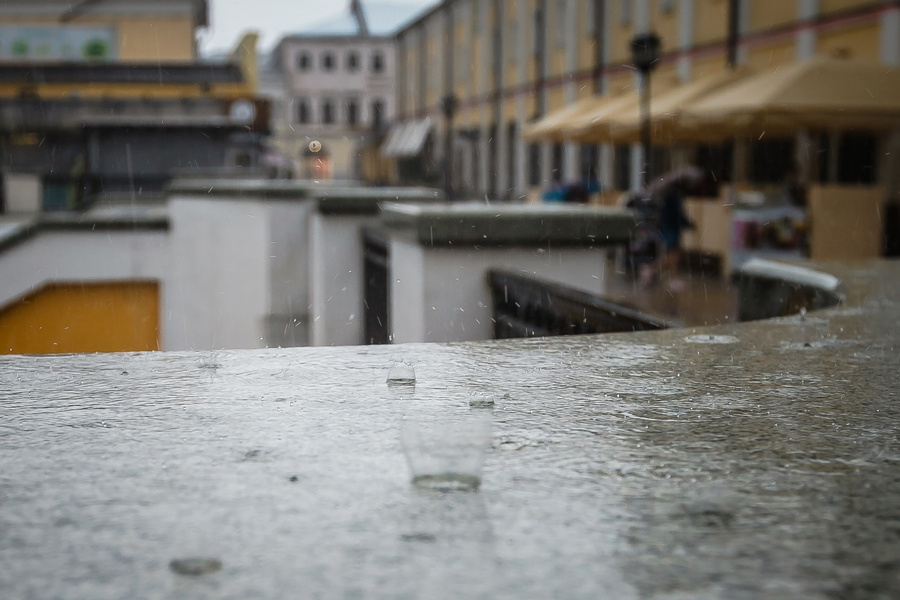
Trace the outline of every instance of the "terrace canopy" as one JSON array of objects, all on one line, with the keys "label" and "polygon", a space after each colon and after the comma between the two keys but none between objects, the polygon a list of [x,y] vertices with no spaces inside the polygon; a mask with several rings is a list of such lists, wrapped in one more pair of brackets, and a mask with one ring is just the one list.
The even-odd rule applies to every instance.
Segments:
[{"label": "terrace canopy", "polygon": [[861,130],[878,131],[900,125],[900,69],[871,61],[818,57],[747,77],[736,83],[701,98],[683,110],[678,121],[679,135],[684,139],[722,139],[736,136],[791,133],[801,130]]},{"label": "terrace canopy", "polygon": [[627,107],[636,106],[639,101],[638,91],[632,91],[623,94],[589,97],[550,113],[524,131],[525,138],[530,140],[590,142],[593,135],[606,125],[605,118]]},{"label": "terrace canopy", "polygon": [[[734,70],[727,70],[703,77],[653,96],[650,107],[652,140],[658,144],[679,141],[679,137],[698,133],[692,128],[686,132],[681,129],[679,119],[684,109],[712,94],[720,91],[745,79],[754,72],[748,67],[741,67]],[[640,141],[641,121],[641,112],[638,103],[621,109],[605,118],[607,128],[594,128],[597,133],[607,133],[610,138],[596,141],[629,142],[635,143]]]},{"label": "terrace canopy", "polygon": [[565,133],[571,126],[575,122],[585,114],[598,109],[616,97],[608,97],[590,96],[548,113],[535,122],[525,127],[522,134],[528,140],[546,140],[559,141],[565,139]]}]

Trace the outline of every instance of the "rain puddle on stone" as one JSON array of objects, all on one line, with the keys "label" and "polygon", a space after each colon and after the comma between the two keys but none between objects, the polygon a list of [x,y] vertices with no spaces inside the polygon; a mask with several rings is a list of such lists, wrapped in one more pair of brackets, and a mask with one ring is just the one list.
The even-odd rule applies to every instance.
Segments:
[{"label": "rain puddle on stone", "polygon": [[729,335],[704,335],[693,335],[685,337],[684,341],[688,343],[705,344],[734,344],[740,342],[737,337]]},{"label": "rain puddle on stone", "polygon": [[481,478],[477,476],[457,473],[441,473],[439,474],[431,474],[419,475],[412,478],[412,484],[418,488],[443,492],[460,491],[477,491],[481,483]]},{"label": "rain puddle on stone", "polygon": [[180,559],[173,559],[169,564],[170,569],[174,572],[180,575],[196,577],[213,573],[221,570],[222,564],[220,560],[213,558],[184,558]]},{"label": "rain puddle on stone", "polygon": [[388,372],[387,383],[389,385],[414,385],[416,382],[416,376],[413,367],[404,363],[395,363]]},{"label": "rain puddle on stone", "polygon": [[495,404],[494,398],[491,394],[482,392],[471,392],[469,396],[468,403],[471,408],[482,409],[490,409],[494,408]]}]

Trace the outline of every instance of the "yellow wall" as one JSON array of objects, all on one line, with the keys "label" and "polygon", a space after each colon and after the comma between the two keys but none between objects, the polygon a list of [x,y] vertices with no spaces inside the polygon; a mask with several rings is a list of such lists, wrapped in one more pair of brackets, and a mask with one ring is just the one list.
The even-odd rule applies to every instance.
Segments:
[{"label": "yellow wall", "polygon": [[137,19],[120,22],[118,27],[120,46],[120,59],[127,61],[189,61],[195,59],[194,50],[192,21],[187,17],[171,18]]},{"label": "yellow wall", "polygon": [[694,10],[694,36],[693,45],[699,46],[715,42],[723,41],[727,37],[728,21],[728,0],[696,0]]},{"label": "yellow wall", "polygon": [[692,80],[722,72],[726,66],[726,55],[720,51],[711,55],[700,58],[695,58],[691,64],[691,76]]},{"label": "yellow wall", "polygon": [[661,53],[666,54],[672,52],[678,49],[679,43],[679,6],[676,1],[672,11],[668,13],[664,13],[660,10],[658,0],[651,0],[651,27],[661,39]]},{"label": "yellow wall", "polygon": [[626,25],[621,25],[622,9],[622,2],[612,2],[609,12],[610,19],[607,28],[610,34],[609,55],[607,62],[611,64],[623,64],[631,62],[631,55],[630,42],[634,34],[633,19]]},{"label": "yellow wall", "polygon": [[155,282],[121,282],[116,283],[52,284],[44,287],[0,311],[0,354],[28,354],[94,352],[143,351],[159,349],[159,285]]},{"label": "yellow wall", "polygon": [[752,47],[748,54],[748,63],[757,68],[764,69],[770,69],[779,65],[786,64],[794,61],[796,57],[796,49],[793,40],[792,41],[756,46]]},{"label": "yellow wall", "polygon": [[[60,99],[76,96],[84,98],[115,98],[119,99],[134,98],[173,98],[198,97],[208,95],[221,98],[234,98],[254,94],[249,84],[231,84],[215,85],[207,92],[194,85],[127,84],[129,83],[105,84],[89,83],[91,84],[47,84],[28,87],[29,92],[45,99]],[[25,86],[14,84],[0,84],[0,97],[17,97]]]},{"label": "yellow wall", "polygon": [[761,2],[749,2],[745,5],[749,11],[748,20],[750,32],[756,33],[793,23],[798,17],[797,1],[770,1]]},{"label": "yellow wall", "polygon": [[819,10],[821,14],[826,14],[844,11],[872,3],[871,0],[819,0]]},{"label": "yellow wall", "polygon": [[[113,26],[117,28],[119,47],[118,58],[122,61],[145,62],[168,61],[190,61],[195,60],[193,22],[191,16],[105,17],[98,15],[83,15],[72,26]],[[17,25],[60,26],[56,19],[25,17],[5,17],[3,25]]]},{"label": "yellow wall", "polygon": [[880,33],[878,24],[874,23],[867,26],[865,25],[852,29],[820,34],[817,39],[817,53],[825,55],[835,55],[846,54],[855,58],[875,60],[880,60]]}]

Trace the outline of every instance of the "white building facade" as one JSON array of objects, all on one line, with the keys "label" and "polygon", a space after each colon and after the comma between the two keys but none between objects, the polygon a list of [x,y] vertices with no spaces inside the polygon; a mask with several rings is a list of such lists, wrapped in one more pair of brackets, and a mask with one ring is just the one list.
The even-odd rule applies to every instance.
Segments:
[{"label": "white building facade", "polygon": [[296,162],[300,176],[310,178],[361,179],[363,152],[368,145],[377,143],[379,135],[396,114],[396,61],[393,38],[388,36],[403,22],[403,14],[389,14],[386,6],[370,5],[353,0],[347,17],[306,31],[286,36],[276,46],[274,60],[283,80],[284,98],[274,119],[275,139],[281,150]]}]

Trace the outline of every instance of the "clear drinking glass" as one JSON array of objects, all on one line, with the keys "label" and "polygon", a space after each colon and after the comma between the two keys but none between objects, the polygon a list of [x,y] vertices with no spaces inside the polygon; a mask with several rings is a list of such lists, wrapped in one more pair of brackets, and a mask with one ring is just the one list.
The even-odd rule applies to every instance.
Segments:
[{"label": "clear drinking glass", "polygon": [[491,440],[491,419],[482,415],[470,415],[449,418],[431,417],[426,418],[414,417],[404,417],[401,428],[402,445],[411,471],[413,486],[440,491],[475,491],[480,487],[485,456]]}]

